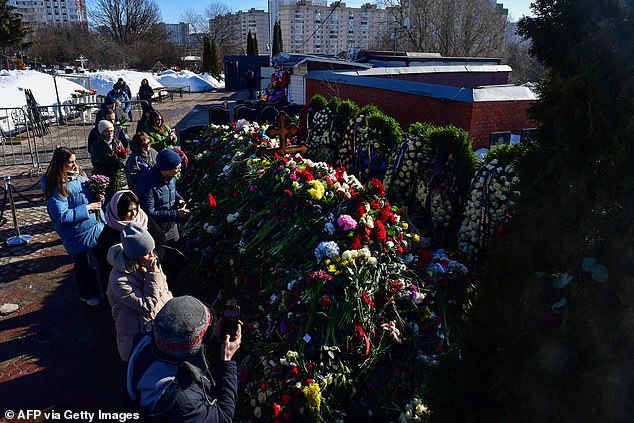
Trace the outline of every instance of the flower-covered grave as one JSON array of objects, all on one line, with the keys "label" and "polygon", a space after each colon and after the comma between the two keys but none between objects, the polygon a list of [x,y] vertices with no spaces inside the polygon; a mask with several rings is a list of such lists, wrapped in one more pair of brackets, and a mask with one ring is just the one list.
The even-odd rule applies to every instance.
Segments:
[{"label": "flower-covered grave", "polygon": [[199,296],[218,309],[229,299],[235,299],[242,308],[243,340],[239,354],[240,382],[236,420],[267,421],[289,421],[321,419],[325,421],[396,420],[424,381],[426,367],[449,345],[450,320],[457,307],[449,294],[452,287],[466,282],[466,268],[440,251],[430,251],[411,228],[398,206],[388,203],[381,181],[372,178],[364,185],[346,169],[296,156],[256,157],[255,152],[262,147],[274,147],[276,143],[263,136],[263,128],[241,122],[240,126],[208,127],[203,138],[189,145],[190,165],[178,183],[192,200],[192,218],[183,230],[193,266],[189,292]]}]

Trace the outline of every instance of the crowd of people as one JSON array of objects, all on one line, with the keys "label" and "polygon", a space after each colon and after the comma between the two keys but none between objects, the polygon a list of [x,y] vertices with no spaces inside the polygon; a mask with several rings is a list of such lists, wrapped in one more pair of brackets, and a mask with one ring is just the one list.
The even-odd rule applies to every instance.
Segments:
[{"label": "crowd of people", "polygon": [[[175,131],[165,124],[163,116],[148,103],[143,107],[144,122],[131,138],[116,116],[119,107],[126,114],[130,111],[122,106],[129,105],[129,87],[120,79],[107,97],[87,141],[93,167],[91,178],[77,164],[75,152],[67,147],[56,147],[42,182],[48,213],[66,251],[73,257],[75,278],[81,300],[89,306],[99,306],[106,298],[113,317],[119,356],[127,365],[127,389],[133,406],[150,421],[231,422],[235,407],[237,392],[237,369],[233,357],[241,342],[241,323],[233,334],[225,336],[221,330],[222,318],[216,320],[212,309],[193,297],[174,297],[169,285],[182,276],[187,260],[180,250],[179,224],[190,215],[187,203],[176,189],[176,183],[183,161]],[[219,350],[217,371],[213,376],[205,353],[210,344],[216,344]],[[100,185],[94,181],[102,182],[103,190],[94,190]]]}]

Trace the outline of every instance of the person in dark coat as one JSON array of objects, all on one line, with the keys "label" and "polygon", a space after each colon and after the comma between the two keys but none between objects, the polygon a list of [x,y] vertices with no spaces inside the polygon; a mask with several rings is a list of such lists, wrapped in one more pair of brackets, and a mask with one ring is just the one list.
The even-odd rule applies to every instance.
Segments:
[{"label": "person in dark coat", "polygon": [[145,132],[146,123],[148,120],[152,111],[154,111],[154,110],[153,106],[149,103],[143,103],[141,107],[142,107],[142,114],[137,124],[136,132]]},{"label": "person in dark coat", "polygon": [[136,190],[138,182],[142,174],[147,172],[156,165],[157,151],[151,147],[151,138],[144,132],[137,132],[132,139],[131,148],[132,151],[128,159],[126,166],[126,174],[129,188],[134,191]]},{"label": "person in dark coat", "polygon": [[114,193],[126,187],[127,183],[125,172],[125,164],[128,156],[123,157],[117,153],[117,149],[124,148],[120,142],[114,136],[115,131],[114,126],[110,121],[103,120],[98,123],[98,129],[100,136],[97,142],[92,146],[91,153],[91,160],[93,167],[93,174],[98,175],[105,175],[110,179],[105,195],[107,203]]},{"label": "person in dark coat", "polygon": [[[115,133],[114,137],[119,140],[123,147],[128,148],[130,141],[127,134],[120,126],[116,124],[115,119],[115,111],[112,109],[107,109],[102,113],[103,119],[100,120],[105,120],[109,121],[114,125],[114,129]],[[94,126],[89,133],[88,138],[88,151],[90,154],[92,147],[98,142],[100,135],[98,128],[99,121],[97,121]]]},{"label": "person in dark coat", "polygon": [[157,247],[165,241],[164,236],[159,226],[152,220],[147,215],[140,207],[138,198],[131,190],[122,190],[115,193],[105,208],[104,212],[105,226],[98,238],[97,243],[93,250],[95,256],[97,260],[100,278],[103,289],[107,288],[109,277],[112,267],[107,261],[107,257],[108,251],[112,246],[121,242],[121,230],[129,223],[133,221],[139,224],[148,231],[154,240]]},{"label": "person in dark coat", "polygon": [[131,111],[131,107],[130,98],[124,90],[123,92],[121,85],[117,84],[114,84],[112,90],[108,92],[106,97],[107,101],[115,102],[119,100],[121,108],[125,114],[129,116]]},{"label": "person in dark coat", "polygon": [[186,208],[186,203],[176,189],[176,176],[181,170],[181,157],[171,149],[164,149],[158,153],[155,167],[141,176],[137,186],[136,192],[139,197],[142,209],[160,225],[168,242],[176,242],[180,239],[177,223],[189,216],[190,210]]},{"label": "person in dark coat", "polygon": [[[158,313],[152,325],[133,349],[128,365],[127,376],[127,390],[132,401],[139,406],[144,421],[206,423],[231,422],[235,411],[238,380],[237,365],[232,359],[241,342],[241,321],[234,336],[226,335],[224,339],[218,339],[213,335],[219,332],[210,309],[197,299],[189,295],[170,299]],[[219,341],[219,362],[213,376],[205,357],[206,346]]]},{"label": "person in dark coat", "polygon": [[149,82],[145,77],[141,82],[141,83],[138,94],[139,100],[143,100],[148,102],[147,104],[151,105],[152,99],[154,92],[152,88],[149,84]]}]

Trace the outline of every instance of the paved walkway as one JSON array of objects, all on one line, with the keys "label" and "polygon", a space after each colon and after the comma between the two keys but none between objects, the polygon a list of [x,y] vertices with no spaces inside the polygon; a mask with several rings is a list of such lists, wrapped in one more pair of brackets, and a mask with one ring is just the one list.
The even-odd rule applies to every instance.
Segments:
[{"label": "paved walkway", "polygon": [[[125,367],[116,350],[114,325],[107,305],[91,307],[81,304],[72,275],[72,260],[64,250],[48,216],[39,186],[39,177],[28,174],[29,166],[0,167],[0,176],[12,175],[16,213],[21,233],[31,235],[32,241],[23,246],[7,246],[6,240],[16,235],[9,203],[4,207],[0,227],[0,304],[13,303],[20,307],[18,311],[0,318],[0,422],[9,421],[4,417],[7,410],[23,410],[30,409],[63,411],[123,411],[126,405],[125,384]],[[193,126],[207,123],[207,110],[209,106],[229,99],[246,98],[246,93],[211,92],[187,94],[155,105],[165,116],[167,123],[181,130]],[[4,196],[6,191],[3,183],[0,195]],[[90,168],[90,163],[82,163],[83,168]]]}]

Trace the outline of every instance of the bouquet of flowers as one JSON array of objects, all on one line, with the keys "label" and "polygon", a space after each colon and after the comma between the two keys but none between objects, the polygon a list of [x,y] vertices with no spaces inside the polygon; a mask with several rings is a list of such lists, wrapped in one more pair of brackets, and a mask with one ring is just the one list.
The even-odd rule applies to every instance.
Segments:
[{"label": "bouquet of flowers", "polygon": [[77,98],[86,97],[96,94],[96,91],[92,89],[88,90],[84,90],[78,89],[71,93],[71,97],[73,98]]},{"label": "bouquet of flowers", "polygon": [[290,82],[290,72],[288,69],[281,67],[276,67],[275,70],[271,76],[269,84],[265,89],[261,97],[262,100],[268,102],[274,102],[286,98],[288,86]]},{"label": "bouquet of flowers", "polygon": [[[89,182],[89,187],[93,195],[97,198],[104,195],[108,187],[110,180],[108,176],[102,175],[92,175],[89,179],[88,184]],[[101,221],[101,213],[98,209],[97,214],[97,219]]]},{"label": "bouquet of flowers", "polygon": [[122,128],[126,128],[129,124],[128,118],[125,114],[119,118],[115,123],[118,126]]},{"label": "bouquet of flowers", "polygon": [[245,335],[253,341],[246,345],[240,378],[245,394],[235,420],[296,421],[310,413],[325,421],[362,421],[370,412],[384,415],[387,422],[399,419],[394,403],[410,398],[423,379],[424,369],[448,344],[449,291],[467,270],[440,253],[422,249],[420,235],[410,232],[399,207],[388,203],[382,183],[374,178],[364,185],[347,169],[297,156],[254,157],[257,148],[270,143],[257,126],[208,127],[205,137],[188,147],[191,160],[179,184],[192,200],[192,213],[197,215],[182,228],[199,281],[210,275],[227,283],[190,285],[211,303],[216,298],[235,298],[241,304]]},{"label": "bouquet of flowers", "polygon": [[130,152],[129,150],[121,145],[118,145],[113,152],[113,153],[117,159],[123,160],[127,157]]}]

